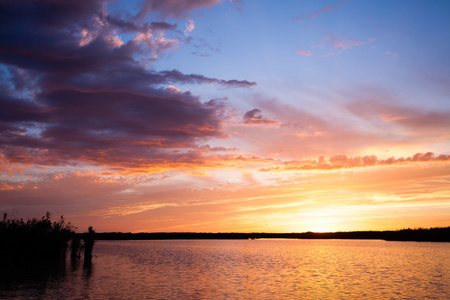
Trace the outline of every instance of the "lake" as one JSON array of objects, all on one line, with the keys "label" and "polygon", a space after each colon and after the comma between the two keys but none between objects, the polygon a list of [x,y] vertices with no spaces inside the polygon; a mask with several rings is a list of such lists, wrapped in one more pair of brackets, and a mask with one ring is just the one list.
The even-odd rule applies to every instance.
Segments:
[{"label": "lake", "polygon": [[138,241],[99,241],[95,244],[93,262],[85,265],[83,259],[73,262],[68,258],[64,264],[50,265],[17,266],[13,269],[2,269],[2,281],[0,285],[0,299],[24,298],[45,299],[336,299],[450,299],[450,243],[414,242],[390,242],[378,240],[293,240],[190,240]]}]

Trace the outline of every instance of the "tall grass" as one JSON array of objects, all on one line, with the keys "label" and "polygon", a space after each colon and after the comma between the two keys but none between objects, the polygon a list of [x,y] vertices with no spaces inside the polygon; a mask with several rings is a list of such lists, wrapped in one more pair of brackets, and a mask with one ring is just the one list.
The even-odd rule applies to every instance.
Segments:
[{"label": "tall grass", "polygon": [[[72,246],[72,253],[80,251],[74,248],[83,246],[75,240],[79,240],[79,235],[74,232],[75,227],[65,220],[62,215],[58,221],[52,222],[50,213],[48,213],[40,219],[34,218],[26,220],[20,219],[10,219],[5,212],[3,219],[0,223],[0,259],[19,259],[23,260],[36,259],[58,259],[65,258],[68,246],[71,242]],[[96,234],[90,227],[91,234],[81,234],[84,241],[85,254],[88,253],[88,259],[92,258],[92,250]]]}]

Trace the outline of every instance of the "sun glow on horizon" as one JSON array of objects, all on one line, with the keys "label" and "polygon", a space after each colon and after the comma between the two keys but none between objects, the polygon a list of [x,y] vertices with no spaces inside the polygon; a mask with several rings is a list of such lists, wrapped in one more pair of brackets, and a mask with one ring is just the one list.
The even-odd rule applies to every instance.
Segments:
[{"label": "sun glow on horizon", "polygon": [[337,231],[332,228],[334,228],[332,224],[325,222],[323,223],[314,224],[310,226],[307,226],[311,229],[307,230],[308,231],[319,233],[333,232]]}]

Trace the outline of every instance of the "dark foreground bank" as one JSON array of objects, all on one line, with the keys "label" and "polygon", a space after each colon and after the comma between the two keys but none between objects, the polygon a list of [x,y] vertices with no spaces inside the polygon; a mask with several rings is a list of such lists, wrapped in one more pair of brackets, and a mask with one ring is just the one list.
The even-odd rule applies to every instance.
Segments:
[{"label": "dark foreground bank", "polygon": [[97,240],[159,240],[182,239],[273,239],[362,239],[377,239],[393,241],[416,241],[439,242],[450,242],[450,227],[438,227],[426,229],[421,228],[417,229],[406,229],[394,231],[363,231],[341,232],[317,233],[312,232],[298,233],[207,233],[185,232],[168,232],[146,233],[127,233],[115,232],[97,233]]}]

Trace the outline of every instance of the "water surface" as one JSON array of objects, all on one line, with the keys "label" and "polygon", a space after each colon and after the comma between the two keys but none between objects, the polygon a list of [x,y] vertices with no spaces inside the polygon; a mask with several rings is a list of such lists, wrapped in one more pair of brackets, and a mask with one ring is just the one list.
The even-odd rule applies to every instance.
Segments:
[{"label": "water surface", "polygon": [[84,264],[82,260],[72,264],[69,258],[64,265],[19,269],[0,284],[0,298],[16,298],[27,297],[43,299],[97,299],[101,298],[120,299],[286,299],[446,299],[450,299],[450,243],[389,242],[377,240],[170,240],[166,241],[98,241],[94,248],[94,257],[91,264]]}]

